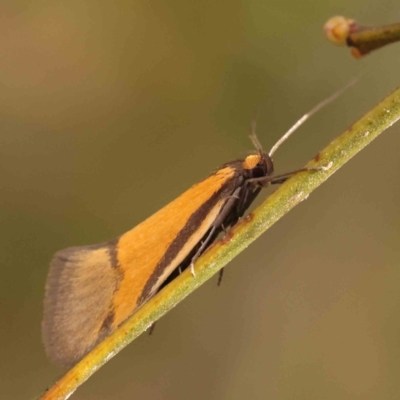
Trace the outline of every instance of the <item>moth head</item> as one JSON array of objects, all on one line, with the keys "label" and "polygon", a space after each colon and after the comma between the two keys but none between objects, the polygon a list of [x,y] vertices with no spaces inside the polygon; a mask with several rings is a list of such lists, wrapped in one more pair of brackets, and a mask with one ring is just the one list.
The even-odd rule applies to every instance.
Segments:
[{"label": "moth head", "polygon": [[248,178],[258,178],[272,175],[274,170],[273,166],[273,162],[270,156],[266,153],[261,151],[256,154],[248,155],[244,160],[242,165],[244,169],[247,173]]}]

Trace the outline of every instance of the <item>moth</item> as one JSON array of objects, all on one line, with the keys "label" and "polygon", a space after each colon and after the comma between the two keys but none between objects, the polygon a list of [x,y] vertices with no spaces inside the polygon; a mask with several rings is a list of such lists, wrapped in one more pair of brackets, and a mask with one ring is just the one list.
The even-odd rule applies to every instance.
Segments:
[{"label": "moth", "polygon": [[[264,152],[254,132],[254,125],[250,136],[256,149],[255,153],[243,159],[226,163],[144,221],[116,239],[99,244],[66,248],[56,253],[52,259],[46,284],[42,330],[44,344],[48,356],[54,363],[67,366],[73,365],[114,330],[181,270],[189,267],[195,276],[194,262],[216,239],[220,233],[232,227],[243,215],[263,188],[273,184],[280,184],[297,172],[310,171],[307,167],[275,177],[272,156],[278,148],[305,120],[340,94],[343,89],[319,104],[301,118],[273,147],[268,154]],[[312,169],[319,170],[324,167]]]}]

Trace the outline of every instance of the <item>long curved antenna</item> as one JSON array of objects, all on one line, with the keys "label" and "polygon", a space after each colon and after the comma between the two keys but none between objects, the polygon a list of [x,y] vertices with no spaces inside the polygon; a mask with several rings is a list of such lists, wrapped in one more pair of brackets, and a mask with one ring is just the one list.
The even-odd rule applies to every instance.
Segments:
[{"label": "long curved antenna", "polygon": [[302,116],[286,133],[282,136],[270,150],[269,155],[271,157],[281,145],[284,142],[290,137],[292,133],[296,131],[304,122],[321,109],[333,101],[341,95],[345,91],[356,83],[358,79],[354,79],[343,87],[324,100],[319,103],[307,113]]}]

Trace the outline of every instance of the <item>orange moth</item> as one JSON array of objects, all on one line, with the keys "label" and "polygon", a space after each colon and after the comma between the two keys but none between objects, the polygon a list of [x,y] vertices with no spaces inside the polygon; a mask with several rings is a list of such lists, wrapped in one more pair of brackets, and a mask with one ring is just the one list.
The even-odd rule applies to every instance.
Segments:
[{"label": "orange moth", "polygon": [[216,239],[221,232],[234,225],[249,207],[264,186],[281,183],[297,172],[309,170],[305,168],[282,175],[274,176],[272,156],[277,149],[305,120],[340,94],[342,90],[320,103],[298,121],[274,146],[268,154],[264,152],[253,131],[251,137],[257,151],[244,159],[226,163],[203,180],[193,186],[163,208],[138,225],[114,240],[94,245],[71,247],[57,252],[52,259],[47,280],[42,327],[43,339],[47,355],[56,364],[71,365],[77,362],[97,344],[112,332],[165,284],[168,279],[172,279],[180,270],[190,267],[195,276],[194,262]]}]

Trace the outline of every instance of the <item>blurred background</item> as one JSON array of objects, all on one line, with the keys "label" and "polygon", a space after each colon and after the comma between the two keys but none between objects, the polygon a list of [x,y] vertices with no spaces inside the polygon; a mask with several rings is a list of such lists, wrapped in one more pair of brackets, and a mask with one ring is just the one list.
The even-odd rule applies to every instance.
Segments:
[{"label": "blurred background", "polygon": [[[0,12],[0,249],[2,254],[0,284],[1,344],[0,399],[31,399],[39,394],[64,372],[46,359],[41,339],[42,299],[51,254],[65,247],[102,242],[130,229],[223,163],[246,156],[252,147],[247,135],[252,117],[259,108],[258,136],[267,150],[301,115],[356,76],[360,82],[301,128],[274,156],[277,173],[300,168],[321,149],[400,84],[399,45],[392,45],[357,61],[346,50],[328,44],[321,30],[326,20],[337,14],[355,18],[363,25],[399,22],[400,12],[397,1],[381,0],[318,2],[309,0],[188,2],[184,1],[1,1]],[[400,213],[400,124],[394,125],[232,262],[227,268],[220,288],[215,277],[158,322],[154,336],[142,335],[107,364],[73,395],[73,399],[305,399],[397,399],[400,394]]]}]

